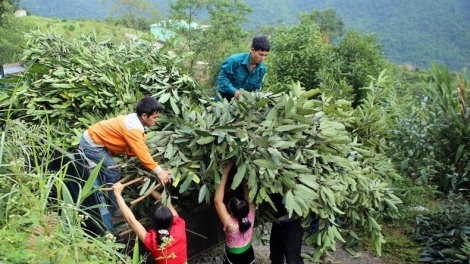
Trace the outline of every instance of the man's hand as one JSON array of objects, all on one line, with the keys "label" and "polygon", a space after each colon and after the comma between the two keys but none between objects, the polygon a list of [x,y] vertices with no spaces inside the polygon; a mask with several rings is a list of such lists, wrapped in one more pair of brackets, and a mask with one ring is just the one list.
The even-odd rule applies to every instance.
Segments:
[{"label": "man's hand", "polygon": [[237,99],[239,99],[241,93],[240,90],[238,90],[234,93],[234,97]]},{"label": "man's hand", "polygon": [[168,176],[172,173],[169,171],[162,170],[161,172],[157,174],[157,176],[162,184],[165,185],[167,185],[165,184],[171,182],[171,178]]}]

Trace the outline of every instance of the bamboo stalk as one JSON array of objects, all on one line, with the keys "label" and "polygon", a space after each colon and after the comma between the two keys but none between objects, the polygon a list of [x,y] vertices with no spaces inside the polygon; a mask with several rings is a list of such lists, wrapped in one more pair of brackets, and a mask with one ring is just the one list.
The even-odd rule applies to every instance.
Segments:
[{"label": "bamboo stalk", "polygon": [[[140,178],[135,179],[124,184],[122,185],[125,187],[136,182],[142,181],[143,179],[143,177],[138,177]],[[113,190],[113,187],[108,187],[106,188],[102,188],[99,190],[104,191],[109,191]],[[127,180],[127,177],[126,177],[121,180]],[[133,176],[128,176],[131,177]]]},{"label": "bamboo stalk", "polygon": [[208,238],[202,235],[188,229],[184,229],[187,231],[194,234],[206,239],[208,239]]},{"label": "bamboo stalk", "polygon": [[105,168],[109,169],[113,169],[118,168],[127,163],[122,163],[124,164],[120,164],[112,165]]},{"label": "bamboo stalk", "polygon": [[138,198],[137,199],[130,202],[131,206],[132,205],[141,201],[150,194],[154,192],[157,188],[161,186],[162,185],[158,184],[156,185],[148,192],[142,196]]}]

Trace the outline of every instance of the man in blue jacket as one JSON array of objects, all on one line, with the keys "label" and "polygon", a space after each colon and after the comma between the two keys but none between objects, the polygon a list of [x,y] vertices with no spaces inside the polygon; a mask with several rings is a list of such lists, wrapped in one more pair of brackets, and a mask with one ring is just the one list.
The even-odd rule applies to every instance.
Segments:
[{"label": "man in blue jacket", "polygon": [[[243,89],[252,92],[260,90],[264,76],[266,72],[266,68],[263,62],[268,56],[271,47],[269,40],[264,36],[258,36],[253,39],[250,53],[242,53],[233,55],[227,58],[222,64],[220,72],[217,79],[218,84],[217,91],[221,97],[229,100],[234,97],[238,99],[240,95],[239,89]],[[216,95],[215,100],[220,101],[219,95]]]}]

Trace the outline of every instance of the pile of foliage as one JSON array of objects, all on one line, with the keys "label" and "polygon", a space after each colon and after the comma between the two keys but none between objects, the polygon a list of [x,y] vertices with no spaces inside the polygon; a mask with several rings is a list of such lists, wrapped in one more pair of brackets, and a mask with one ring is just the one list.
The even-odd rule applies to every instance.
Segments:
[{"label": "pile of foliage", "polygon": [[[172,58],[165,49],[159,51],[148,43],[137,41],[129,40],[117,45],[107,41],[97,42],[95,34],[83,35],[80,39],[69,41],[57,33],[43,33],[39,31],[34,31],[25,35],[27,43],[23,59],[28,70],[20,76],[1,81],[11,84],[9,88],[3,89],[0,95],[0,104],[2,108],[7,110],[2,116],[4,120],[20,118],[29,123],[38,123],[48,118],[48,123],[60,132],[67,133],[73,130],[76,136],[80,136],[88,126],[100,120],[133,110],[137,101],[145,95],[151,95],[161,90],[169,91],[176,87],[183,87],[188,92],[194,90],[195,82],[179,71],[177,58]],[[60,144],[67,148],[77,145],[79,138],[75,137]],[[174,99],[168,102],[176,108]],[[200,97],[195,91],[192,95]]]}]

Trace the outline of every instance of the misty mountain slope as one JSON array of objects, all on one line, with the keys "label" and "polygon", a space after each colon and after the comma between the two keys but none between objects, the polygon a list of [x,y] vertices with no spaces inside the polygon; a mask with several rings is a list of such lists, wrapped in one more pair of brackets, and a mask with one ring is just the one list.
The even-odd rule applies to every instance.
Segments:
[{"label": "misty mountain slope", "polygon": [[450,69],[457,70],[470,66],[470,46],[468,42],[470,38],[470,1],[464,0],[422,0],[418,1],[400,0],[389,1],[385,0],[359,0],[351,1],[329,0],[294,0],[297,6],[306,3],[301,11],[309,12],[314,8],[322,10],[329,8],[336,9],[338,14],[349,28],[356,28],[362,31],[376,32],[382,40],[384,51],[388,59],[398,64],[409,63],[419,67],[429,68],[432,61],[447,65]]},{"label": "misty mountain slope", "polygon": [[[316,9],[323,10],[329,8],[335,9],[344,22],[347,28],[353,28],[368,32],[375,32],[381,38],[385,54],[389,60],[398,64],[409,63],[422,68],[430,68],[432,60],[447,66],[452,70],[460,70],[464,67],[470,67],[470,15],[470,0],[421,0],[417,1],[401,0],[352,0],[348,1],[336,0],[245,0],[255,11],[249,15],[250,22],[247,27],[255,29],[259,25],[274,23],[280,19],[288,25],[297,22],[297,15],[299,11],[310,12]],[[60,0],[60,5],[58,0],[21,0],[20,6],[25,7],[32,12],[45,17],[102,19],[111,15],[110,8],[112,0]],[[168,10],[168,0],[147,0],[164,13]]]}]

